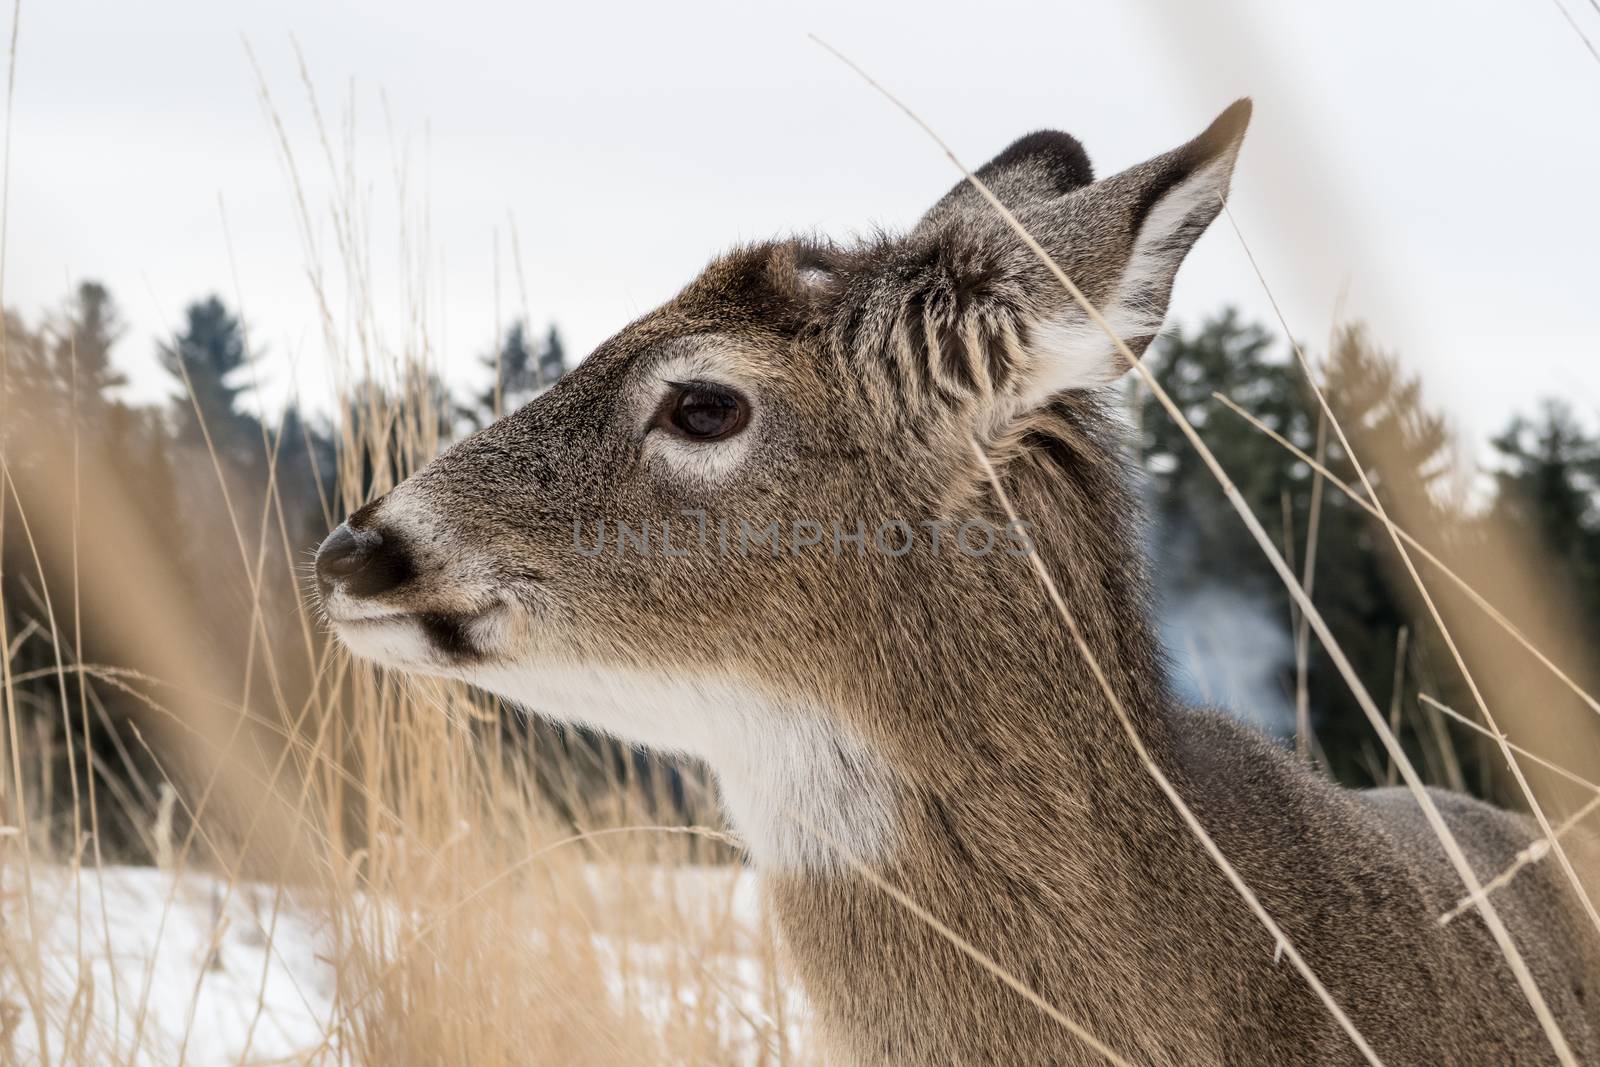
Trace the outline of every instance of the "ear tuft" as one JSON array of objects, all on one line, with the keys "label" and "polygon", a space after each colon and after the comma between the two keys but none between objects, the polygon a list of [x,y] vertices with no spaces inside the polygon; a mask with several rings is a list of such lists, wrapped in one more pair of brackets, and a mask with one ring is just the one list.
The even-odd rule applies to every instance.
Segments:
[{"label": "ear tuft", "polygon": [[[974,176],[1019,215],[1053,211],[1064,196],[1093,183],[1093,171],[1086,151],[1077,139],[1061,131],[1041,130],[1022,136],[975,172]],[[929,210],[917,228],[925,233],[965,219],[981,220],[984,225],[996,224],[992,209],[968,180],[961,180]]]},{"label": "ear tuft", "polygon": [[976,172],[976,176],[987,184],[999,174],[1017,168],[1036,168],[1041,192],[1047,189],[1057,194],[1065,194],[1093,182],[1092,167],[1086,151],[1077,139],[1061,131],[1043,130],[1023,135]]}]

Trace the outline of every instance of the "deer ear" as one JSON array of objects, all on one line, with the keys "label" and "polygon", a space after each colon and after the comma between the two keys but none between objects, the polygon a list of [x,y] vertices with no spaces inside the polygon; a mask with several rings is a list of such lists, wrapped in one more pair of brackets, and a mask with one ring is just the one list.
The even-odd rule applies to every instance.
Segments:
[{"label": "deer ear", "polygon": [[[1090,299],[1137,359],[1159,330],[1166,313],[1177,270],[1198,237],[1220,213],[1251,112],[1251,101],[1242,98],[1223,112],[1203,133],[1183,146],[1082,189],[1068,199],[1067,247],[1045,246]],[[1126,361],[1102,329],[1063,292],[1040,303],[1053,308],[1029,324],[1024,349],[1029,369],[1021,400],[1024,407],[1037,406],[1057,391],[1105,386],[1129,369]],[[1059,291],[1060,283],[1050,276],[1046,284]]]}]

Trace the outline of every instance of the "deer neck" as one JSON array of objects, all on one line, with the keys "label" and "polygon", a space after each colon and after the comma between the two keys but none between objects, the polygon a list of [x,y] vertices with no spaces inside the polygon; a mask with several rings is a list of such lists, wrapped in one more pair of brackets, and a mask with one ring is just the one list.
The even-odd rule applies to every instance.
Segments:
[{"label": "deer neck", "polygon": [[[915,648],[869,647],[841,665],[837,704],[729,691],[716,697],[715,727],[695,747],[717,772],[731,820],[748,841],[757,866],[778,873],[837,873],[861,863],[889,867],[911,855],[929,863],[960,860],[945,821],[956,809],[970,809],[964,844],[990,855],[1096,848],[1127,819],[1151,809],[1170,814],[1095,675],[1045,597],[1025,590],[1009,600],[1010,621],[1033,628],[1027,641],[1000,639],[975,646],[969,630],[934,620],[949,606],[938,596],[902,621],[921,633]],[[1154,639],[1141,617],[1087,619],[1080,624],[1116,701],[1148,750],[1163,760],[1170,747],[1170,697]],[[1074,592],[1071,578],[1063,575],[1064,590]]]},{"label": "deer neck", "polygon": [[[1195,943],[1208,923],[1208,872],[1194,864],[1195,850],[1086,671],[1072,664],[1065,645],[1034,646],[1038,682],[1026,682],[1021,658],[1002,656],[984,666],[1017,684],[964,704],[972,685],[901,702],[891,713],[900,726],[891,738],[874,737],[875,729],[831,737],[824,747],[834,753],[834,768],[795,776],[789,805],[767,804],[765,822],[752,822],[738,800],[752,780],[721,775],[733,819],[752,844],[754,862],[792,961],[844,1063],[1028,1062],[1013,1043],[1059,1051],[1065,1038],[1038,1009],[994,979],[882,887],[885,882],[1073,1019],[1124,1020],[1128,1033],[1180,1032],[1151,1021],[1170,1011],[1168,991],[1152,998],[1151,975],[1172,974],[1171,945]],[[1126,671],[1112,671],[1113,684],[1151,751],[1170,760],[1164,689]],[[1005,1021],[969,1035],[959,1028],[974,1018]],[[1073,1062],[1050,1054],[1036,1062]]]},{"label": "deer neck", "polygon": [[[968,1019],[986,1012],[1024,1030],[1037,1026],[1041,1013],[976,966],[881,887],[886,882],[1063,1010],[1089,1017],[1134,1020],[1172,1010],[1165,997],[1140,1000],[1135,994],[1170,963],[1170,947],[1203,939],[1221,907],[1211,872],[1130,741],[1125,726],[1049,598],[1032,575],[999,597],[929,582],[928,601],[906,606],[899,623],[919,637],[911,650],[875,645],[841,673],[862,677],[851,707],[827,709],[828,730],[793,750],[811,753],[811,764],[791,781],[791,803],[768,808],[788,821],[796,847],[753,853],[800,976],[833,1029],[855,1034],[894,1032],[915,1055],[876,1055],[857,1044],[848,1053],[862,1062],[917,1062],[959,1048],[965,1036],[945,1030],[940,1013]],[[1110,523],[1099,567],[1046,563],[1114,697],[1155,762],[1174,775],[1174,701],[1142,593],[1138,561],[1109,543],[1121,533]],[[770,833],[743,820],[735,797],[757,779],[722,774],[735,820],[749,837]],[[1012,1050],[998,1030],[973,1047],[974,1063]],[[917,1034],[937,1034],[940,1044],[919,1045]]]}]

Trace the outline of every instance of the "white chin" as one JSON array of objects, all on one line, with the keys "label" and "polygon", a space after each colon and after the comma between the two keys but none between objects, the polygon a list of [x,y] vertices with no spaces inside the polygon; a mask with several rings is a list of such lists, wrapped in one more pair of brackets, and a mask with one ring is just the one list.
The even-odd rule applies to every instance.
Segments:
[{"label": "white chin", "polygon": [[433,651],[418,625],[410,619],[397,619],[392,621],[364,621],[335,624],[334,629],[339,639],[354,655],[391,667],[416,670],[426,670],[433,667]]}]

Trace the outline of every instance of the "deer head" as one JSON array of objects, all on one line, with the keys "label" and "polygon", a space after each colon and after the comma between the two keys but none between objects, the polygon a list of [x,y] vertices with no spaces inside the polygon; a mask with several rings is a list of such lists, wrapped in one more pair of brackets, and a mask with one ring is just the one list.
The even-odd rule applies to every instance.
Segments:
[{"label": "deer head", "polygon": [[[973,743],[986,715],[1045,668],[1034,640],[1046,617],[1025,552],[1038,551],[1120,650],[1128,676],[1159,689],[1160,662],[1145,631],[1138,529],[1098,393],[1127,369],[1113,345],[984,199],[964,181],[937,202],[910,233],[846,247],[809,239],[762,243],[721,256],[671,301],[623,329],[544,395],[452,448],[331,533],[317,554],[317,582],[329,623],[351,651],[390,667],[466,680],[540,713],[709,760],[759,862],[810,864],[827,860],[780,824],[796,809],[867,857],[895,847],[895,794],[935,765],[927,745]],[[1139,354],[1158,331],[1181,259],[1220,209],[1251,107],[1240,100],[1190,143],[1098,182],[1073,137],[1044,131],[1020,139],[976,172]],[[1025,528],[996,509],[974,441],[1009,484]]]}]

